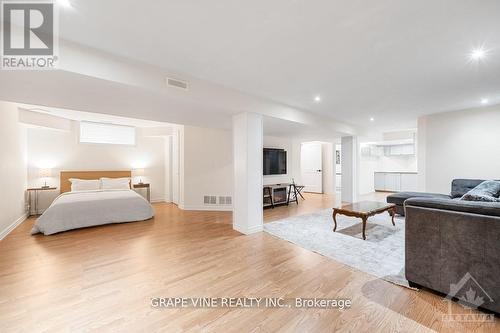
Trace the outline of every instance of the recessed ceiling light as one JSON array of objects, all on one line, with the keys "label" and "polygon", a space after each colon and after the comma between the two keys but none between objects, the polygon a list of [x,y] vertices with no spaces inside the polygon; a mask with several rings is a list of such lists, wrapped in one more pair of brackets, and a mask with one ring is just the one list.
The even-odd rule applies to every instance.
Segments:
[{"label": "recessed ceiling light", "polygon": [[489,102],[490,101],[486,98],[482,98],[484,99],[481,99],[481,104],[483,105],[487,105]]},{"label": "recessed ceiling light", "polygon": [[375,119],[372,117],[370,119],[371,122],[374,122]]},{"label": "recessed ceiling light", "polygon": [[314,97],[314,101],[316,102],[320,102],[321,101],[321,97],[318,95]]},{"label": "recessed ceiling light", "polygon": [[474,49],[473,49],[471,53],[470,54],[470,58],[473,60],[477,61],[482,59],[487,55],[487,51],[482,47]]},{"label": "recessed ceiling light", "polygon": [[58,4],[62,6],[63,7],[69,8],[72,7],[71,4],[70,0],[57,0]]}]

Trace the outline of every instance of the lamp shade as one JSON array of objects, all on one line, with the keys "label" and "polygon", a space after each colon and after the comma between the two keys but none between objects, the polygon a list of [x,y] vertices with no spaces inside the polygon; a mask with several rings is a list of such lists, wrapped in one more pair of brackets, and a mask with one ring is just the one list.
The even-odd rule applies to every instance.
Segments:
[{"label": "lamp shade", "polygon": [[142,168],[137,168],[139,169],[134,169],[134,174],[137,176],[144,176],[145,170]]},{"label": "lamp shade", "polygon": [[39,176],[42,178],[46,178],[51,177],[51,169],[49,168],[43,168],[39,169]]}]

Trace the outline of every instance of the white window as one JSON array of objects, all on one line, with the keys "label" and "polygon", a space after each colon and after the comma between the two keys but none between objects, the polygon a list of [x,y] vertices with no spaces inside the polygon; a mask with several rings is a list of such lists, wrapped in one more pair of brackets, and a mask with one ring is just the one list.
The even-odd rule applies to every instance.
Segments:
[{"label": "white window", "polygon": [[108,144],[131,145],[135,145],[135,140],[136,132],[134,127],[102,123],[88,122],[81,121],[80,124],[80,143],[91,143]]}]

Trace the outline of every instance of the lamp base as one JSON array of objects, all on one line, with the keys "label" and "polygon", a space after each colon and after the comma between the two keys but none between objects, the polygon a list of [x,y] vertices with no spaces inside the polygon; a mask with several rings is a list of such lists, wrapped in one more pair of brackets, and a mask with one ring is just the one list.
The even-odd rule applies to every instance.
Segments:
[{"label": "lamp base", "polygon": [[45,185],[40,188],[45,189],[50,188],[50,186],[46,185]]}]

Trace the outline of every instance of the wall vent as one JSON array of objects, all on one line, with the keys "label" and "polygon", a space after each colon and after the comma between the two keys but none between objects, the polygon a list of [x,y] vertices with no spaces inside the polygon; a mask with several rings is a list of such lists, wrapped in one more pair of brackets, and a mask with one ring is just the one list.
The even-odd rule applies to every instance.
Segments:
[{"label": "wall vent", "polygon": [[222,205],[230,205],[232,204],[232,200],[231,196],[219,196],[219,204]]},{"label": "wall vent", "polygon": [[213,196],[205,195],[204,198],[204,204],[207,205],[214,205],[218,203],[220,205],[232,205],[232,197],[230,196]]},{"label": "wall vent", "polygon": [[210,196],[206,195],[205,197],[204,195],[204,204],[208,205],[217,204],[217,197],[215,196]]},{"label": "wall vent", "polygon": [[180,79],[168,78],[168,77],[166,78],[167,86],[177,88],[177,89],[188,90],[189,86],[187,81],[179,80]]}]

